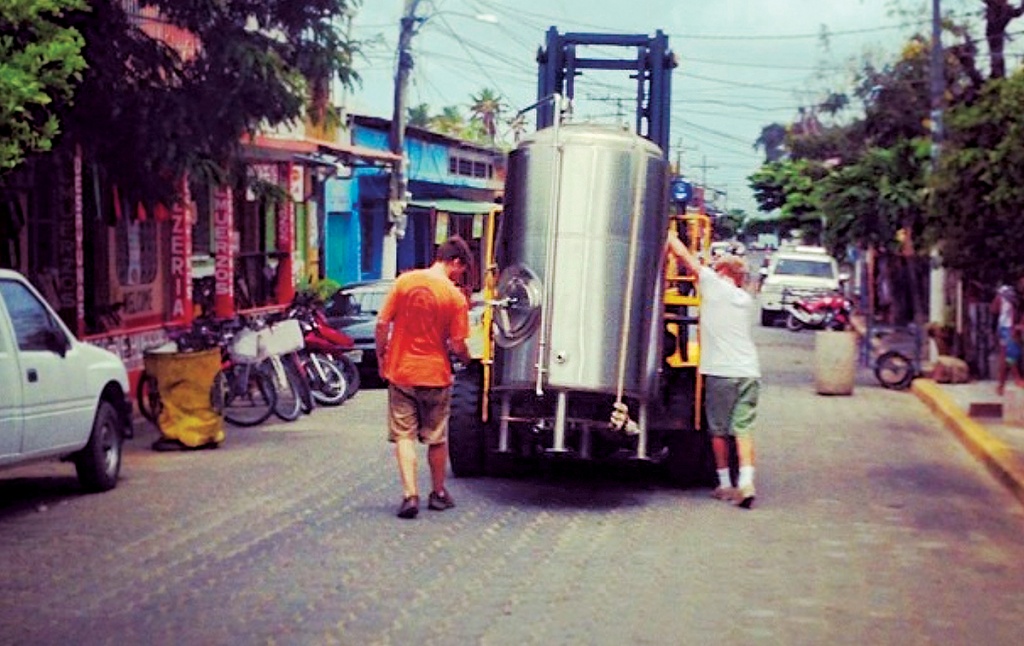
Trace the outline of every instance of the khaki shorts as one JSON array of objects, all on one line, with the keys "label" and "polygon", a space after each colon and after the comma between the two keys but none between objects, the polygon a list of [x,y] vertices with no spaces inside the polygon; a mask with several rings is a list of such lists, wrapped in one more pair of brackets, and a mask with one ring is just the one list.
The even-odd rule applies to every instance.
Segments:
[{"label": "khaki shorts", "polygon": [[754,429],[759,392],[760,380],[753,378],[733,378],[705,376],[705,406],[710,435],[723,436],[731,435],[739,437],[749,436]]},{"label": "khaki shorts", "polygon": [[451,399],[451,387],[408,387],[389,384],[388,395],[389,441],[394,442],[400,439],[411,439],[416,438],[422,443],[430,445],[446,443]]}]

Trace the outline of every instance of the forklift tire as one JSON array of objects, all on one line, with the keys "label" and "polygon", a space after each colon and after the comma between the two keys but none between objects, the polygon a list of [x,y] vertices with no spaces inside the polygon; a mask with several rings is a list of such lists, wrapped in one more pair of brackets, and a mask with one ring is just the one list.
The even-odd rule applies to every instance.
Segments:
[{"label": "forklift tire", "polygon": [[670,485],[681,488],[692,488],[714,486],[718,482],[710,436],[706,431],[677,429],[672,431],[667,443],[668,455],[665,461],[666,474]]},{"label": "forklift tire", "polygon": [[456,477],[477,477],[485,474],[485,426],[481,419],[482,368],[479,363],[472,363],[464,369],[455,373],[452,390],[448,435],[448,448],[452,471]]}]

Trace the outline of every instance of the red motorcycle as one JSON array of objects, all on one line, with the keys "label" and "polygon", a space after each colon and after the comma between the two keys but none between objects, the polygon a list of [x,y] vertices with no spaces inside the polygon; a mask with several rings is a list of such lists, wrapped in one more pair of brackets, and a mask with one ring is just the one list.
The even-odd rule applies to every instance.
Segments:
[{"label": "red motorcycle", "polygon": [[310,297],[298,295],[288,311],[289,316],[299,321],[304,337],[305,347],[302,352],[306,375],[309,380],[314,399],[319,403],[327,405],[338,405],[350,398],[358,391],[360,384],[359,372],[352,355],[356,353],[354,340],[347,334],[330,326],[320,304]]},{"label": "red motorcycle", "polygon": [[830,294],[805,297],[797,297],[786,300],[786,328],[792,331],[798,331],[803,329],[828,330],[845,330],[850,328],[853,305],[849,299],[839,294]]}]

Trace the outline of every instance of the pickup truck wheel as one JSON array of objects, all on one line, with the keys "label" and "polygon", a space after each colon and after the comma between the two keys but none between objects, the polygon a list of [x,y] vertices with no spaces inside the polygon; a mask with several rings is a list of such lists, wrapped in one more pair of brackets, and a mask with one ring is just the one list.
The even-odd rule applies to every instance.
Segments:
[{"label": "pickup truck wheel", "polygon": [[100,402],[88,444],[75,456],[74,462],[79,479],[83,487],[89,492],[100,492],[110,490],[116,486],[122,459],[123,437],[120,418],[111,404],[107,402]]},{"label": "pickup truck wheel", "polygon": [[480,416],[481,406],[482,376],[479,364],[472,364],[464,370],[455,373],[452,391],[448,438],[449,457],[453,474],[457,477],[475,477],[485,474],[485,428]]}]

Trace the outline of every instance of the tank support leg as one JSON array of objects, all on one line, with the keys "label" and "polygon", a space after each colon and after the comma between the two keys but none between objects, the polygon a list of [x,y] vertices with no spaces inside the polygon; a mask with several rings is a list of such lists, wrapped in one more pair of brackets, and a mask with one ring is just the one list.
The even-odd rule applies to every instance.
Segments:
[{"label": "tank support leg", "polygon": [[640,407],[638,415],[638,419],[639,433],[637,439],[637,449],[636,458],[641,460],[648,459],[647,449],[648,435],[648,405],[645,401]]},{"label": "tank support leg", "polygon": [[565,442],[566,438],[567,396],[566,391],[559,391],[557,395],[556,410],[554,428],[554,435],[553,446],[547,451],[557,453],[562,453],[566,452]]},{"label": "tank support leg", "polygon": [[510,405],[511,394],[505,392],[501,396],[499,423],[498,445],[497,450],[500,453],[508,453],[509,449],[509,427]]},{"label": "tank support leg", "polygon": [[581,433],[580,438],[580,442],[579,457],[582,459],[590,459],[591,455],[591,424],[588,422],[580,422],[580,429]]}]

